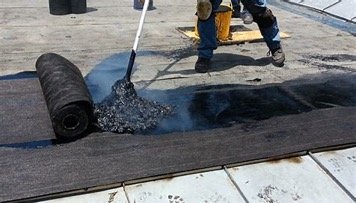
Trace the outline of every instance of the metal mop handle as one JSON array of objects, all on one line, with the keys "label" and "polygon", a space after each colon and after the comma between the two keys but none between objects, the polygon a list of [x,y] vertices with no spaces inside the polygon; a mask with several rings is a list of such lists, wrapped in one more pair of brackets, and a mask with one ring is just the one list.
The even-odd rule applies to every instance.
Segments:
[{"label": "metal mop handle", "polygon": [[136,51],[138,46],[139,40],[141,37],[141,35],[145,18],[147,10],[148,10],[149,2],[151,0],[145,0],[142,13],[141,14],[141,15],[139,26],[136,35],[135,40],[132,51],[130,57],[128,66],[127,71],[125,77],[128,80],[126,81],[130,81],[130,79],[134,62],[136,55]]}]

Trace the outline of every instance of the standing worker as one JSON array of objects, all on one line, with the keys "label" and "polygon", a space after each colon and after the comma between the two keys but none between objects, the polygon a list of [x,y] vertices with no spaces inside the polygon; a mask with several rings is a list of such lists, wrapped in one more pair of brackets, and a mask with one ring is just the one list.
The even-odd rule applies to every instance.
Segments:
[{"label": "standing worker", "polygon": [[[200,43],[198,49],[198,59],[195,65],[195,70],[199,73],[203,73],[207,72],[210,68],[211,59],[213,56],[213,52],[217,47],[215,20],[214,10],[217,10],[222,1],[223,0],[197,0],[198,29],[200,37]],[[284,66],[285,55],[282,49],[280,41],[279,29],[277,23],[276,17],[273,15],[271,10],[266,7],[266,0],[241,0],[242,3],[247,10],[252,14],[254,22],[258,24],[261,33],[269,49],[269,51],[272,55],[272,60],[274,65],[280,67]]]}]

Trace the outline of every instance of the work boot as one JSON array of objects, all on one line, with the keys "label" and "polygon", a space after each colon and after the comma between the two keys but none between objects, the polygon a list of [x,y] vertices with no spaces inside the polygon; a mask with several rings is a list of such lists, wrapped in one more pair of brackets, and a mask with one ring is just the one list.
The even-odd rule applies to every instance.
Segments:
[{"label": "work boot", "polygon": [[283,67],[284,65],[285,58],[285,54],[280,46],[279,48],[275,49],[269,51],[270,54],[272,54],[273,65],[277,66],[278,67]]},{"label": "work boot", "polygon": [[253,23],[253,18],[252,14],[248,11],[244,9],[241,13],[241,18],[244,24],[249,24]]},{"label": "work boot", "polygon": [[210,59],[206,58],[198,57],[198,59],[195,65],[195,71],[198,73],[206,73],[210,68]]}]

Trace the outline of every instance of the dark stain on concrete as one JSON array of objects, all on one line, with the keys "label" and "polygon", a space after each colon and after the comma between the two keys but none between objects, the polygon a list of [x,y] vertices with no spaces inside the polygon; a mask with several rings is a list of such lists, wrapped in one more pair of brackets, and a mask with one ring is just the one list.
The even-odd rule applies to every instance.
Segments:
[{"label": "dark stain on concrete", "polygon": [[268,163],[273,164],[277,164],[281,162],[283,160],[279,159],[276,159],[278,160],[272,160],[268,161]]},{"label": "dark stain on concrete", "polygon": [[356,55],[344,54],[320,55],[322,54],[314,54],[312,55],[303,55],[303,58],[298,60],[300,62],[304,64],[306,64],[319,69],[333,70],[337,70],[347,72],[356,72],[356,69],[351,68],[344,64],[355,62],[356,60]]},{"label": "dark stain on concrete", "polygon": [[109,198],[108,203],[112,203],[115,199],[115,197],[118,192],[112,192],[114,193],[109,193]]},{"label": "dark stain on concrete", "polygon": [[303,159],[300,157],[295,157],[287,159],[286,160],[287,162],[294,163],[298,164],[303,162]]},{"label": "dark stain on concrete", "polygon": [[259,197],[261,201],[265,202],[266,203],[278,203],[279,201],[274,199],[272,196],[273,196],[274,191],[279,190],[278,187],[270,185],[267,186],[260,190],[260,191],[257,195],[257,197]]},{"label": "dark stain on concrete", "polygon": [[318,54],[316,55],[311,55],[310,58],[320,60],[326,62],[352,62],[356,61],[356,55],[346,54],[341,54],[323,55]]},{"label": "dark stain on concrete", "polygon": [[291,157],[293,158],[281,159],[280,159],[268,161],[268,163],[273,164],[277,164],[283,162],[281,161],[285,161],[289,163],[299,164],[303,162],[303,159],[300,157]]}]

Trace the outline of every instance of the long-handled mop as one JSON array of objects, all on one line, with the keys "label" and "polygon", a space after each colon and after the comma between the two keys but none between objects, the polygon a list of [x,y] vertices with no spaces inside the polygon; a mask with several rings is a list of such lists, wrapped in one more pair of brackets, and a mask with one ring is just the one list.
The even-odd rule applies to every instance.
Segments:
[{"label": "long-handled mop", "polygon": [[133,47],[130,57],[128,66],[126,74],[124,78],[127,82],[130,82],[132,71],[136,55],[137,48],[138,46],[139,40],[141,36],[142,31],[145,18],[147,10],[148,10],[149,2],[149,0],[145,0],[143,8],[141,15],[139,26],[137,31],[136,36]]},{"label": "long-handled mop", "polygon": [[94,114],[97,119],[98,127],[105,131],[121,133],[131,133],[138,131],[152,128],[158,125],[159,121],[163,118],[173,113],[173,107],[166,105],[159,104],[158,102],[148,100],[138,96],[130,79],[135,58],[138,45],[142,30],[146,12],[149,4],[149,0],[145,0],[143,9],[133,48],[131,54],[126,74],[123,79],[116,81],[112,88],[112,92],[101,103],[97,104],[95,109]]}]

